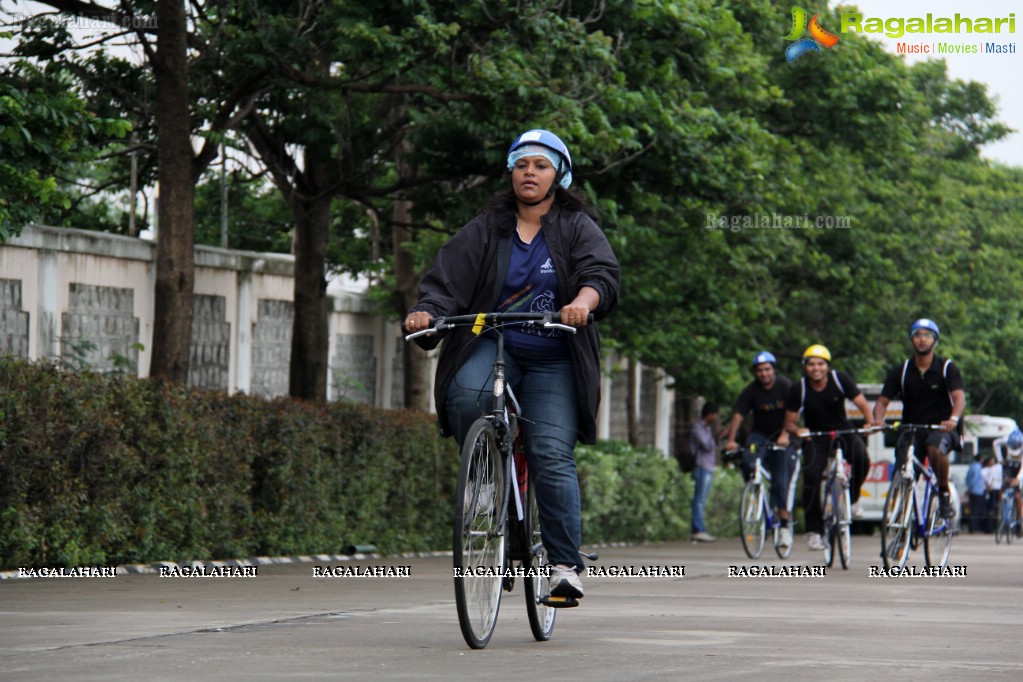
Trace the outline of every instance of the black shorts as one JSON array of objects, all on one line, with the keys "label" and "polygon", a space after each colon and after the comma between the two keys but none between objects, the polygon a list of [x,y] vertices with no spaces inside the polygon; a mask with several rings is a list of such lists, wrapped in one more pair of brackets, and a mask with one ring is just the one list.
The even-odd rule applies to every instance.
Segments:
[{"label": "black shorts", "polygon": [[[915,457],[922,462],[927,453],[927,446],[933,446],[937,448],[940,454],[945,455],[952,451],[961,449],[961,438],[957,432],[933,431],[925,431],[914,434]],[[901,467],[904,462],[905,452],[909,440],[900,440],[896,455],[896,465]]]}]

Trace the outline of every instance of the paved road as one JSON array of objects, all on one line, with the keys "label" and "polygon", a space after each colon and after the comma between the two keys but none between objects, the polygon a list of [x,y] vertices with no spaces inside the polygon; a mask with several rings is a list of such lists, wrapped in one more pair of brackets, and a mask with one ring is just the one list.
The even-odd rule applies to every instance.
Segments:
[{"label": "paved road", "polygon": [[[673,544],[603,548],[596,567],[684,566],[684,578],[590,577],[585,580],[587,595],[579,609],[560,611],[553,639],[543,644],[532,641],[519,589],[506,596],[495,635],[486,651],[469,651],[459,633],[450,583],[449,557],[363,559],[346,565],[410,566],[411,577],[313,577],[314,563],[260,566],[256,578],[172,578],[154,574],[82,579],[21,579],[0,581],[0,680],[203,679],[523,679],[634,680],[831,679],[896,678],[901,679],[1020,680],[1023,672],[1019,635],[1023,630],[1023,542],[997,547],[990,535],[957,537],[949,565],[964,567],[966,577],[920,578],[869,577],[876,560],[877,538],[853,536],[853,566],[847,571],[832,567],[824,577],[728,577],[729,567],[818,565],[821,555],[798,547],[787,563],[765,555],[760,562],[749,562],[735,538],[708,545]],[[920,566],[923,559],[914,552],[909,564]]]}]

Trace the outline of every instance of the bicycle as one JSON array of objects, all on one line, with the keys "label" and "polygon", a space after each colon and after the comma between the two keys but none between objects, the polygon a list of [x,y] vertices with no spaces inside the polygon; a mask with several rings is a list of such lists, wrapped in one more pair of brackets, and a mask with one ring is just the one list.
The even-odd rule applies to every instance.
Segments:
[{"label": "bicycle", "polygon": [[[406,335],[406,341],[425,335],[439,333],[455,327],[472,325],[477,336],[485,330],[494,332],[497,345],[493,367],[493,410],[479,417],[470,427],[463,444],[455,498],[453,525],[453,566],[456,606],[460,628],[466,642],[472,649],[482,649],[489,643],[495,627],[503,591],[512,591],[516,574],[523,576],[528,619],[533,636],[539,642],[551,638],[557,608],[578,606],[577,599],[550,595],[549,571],[534,490],[530,484],[519,428],[519,403],[505,379],[504,328],[511,325],[540,327],[575,333],[577,328],[553,321],[555,313],[542,313],[484,313],[434,318],[432,327]],[[594,561],[598,555],[580,553]],[[520,563],[517,572],[511,564],[516,561]]]},{"label": "bicycle", "polygon": [[916,549],[922,541],[924,548],[925,565],[929,568],[936,565],[943,569],[947,563],[954,529],[954,519],[941,517],[937,476],[931,467],[927,457],[921,462],[915,454],[915,433],[922,431],[940,430],[940,425],[902,424],[897,422],[890,427],[903,432],[899,439],[908,438],[905,461],[895,472],[888,491],[882,516],[881,533],[881,553],[886,570],[895,567],[901,570],[905,566],[911,549]]},{"label": "bicycle", "polygon": [[995,538],[996,544],[1000,544],[1002,538],[1004,537],[1006,544],[1011,544],[1017,531],[1020,527],[1021,523],[1019,517],[1016,502],[1016,498],[1019,493],[1019,489],[1013,486],[1006,489],[1003,493],[1000,503],[1001,511],[996,529]]},{"label": "bicycle", "polygon": [[[749,558],[756,559],[761,556],[766,540],[767,531],[771,529],[775,551],[781,559],[787,559],[792,553],[792,543],[786,546],[780,545],[781,519],[774,514],[770,501],[771,474],[764,466],[762,460],[766,452],[774,451],[786,456],[787,449],[770,442],[761,451],[755,444],[751,444],[749,450],[754,459],[754,467],[752,475],[745,485],[741,496],[739,513],[740,533],[744,550]],[[791,480],[797,480],[799,475],[799,464],[798,459]],[[730,452],[725,455],[736,454]]]},{"label": "bicycle", "polygon": [[807,432],[806,437],[828,437],[831,441],[828,457],[828,463],[821,482],[820,499],[824,528],[824,562],[829,567],[833,565],[836,543],[842,568],[848,570],[851,558],[851,529],[852,519],[850,495],[850,484],[851,464],[844,459],[844,435],[857,434],[870,435],[875,429],[860,429]]}]

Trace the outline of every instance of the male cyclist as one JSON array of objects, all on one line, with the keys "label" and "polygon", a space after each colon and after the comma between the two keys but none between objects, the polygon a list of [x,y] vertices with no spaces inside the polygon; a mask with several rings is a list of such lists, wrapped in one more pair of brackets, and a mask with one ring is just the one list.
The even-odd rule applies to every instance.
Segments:
[{"label": "male cyclist", "polygon": [[[993,448],[1002,466],[1002,495],[1008,494],[1011,488],[1021,488],[1021,469],[1023,469],[1023,433],[1020,429],[1016,429],[1004,438],[996,439],[993,443]],[[1014,497],[1017,511],[1017,518],[1023,519],[1023,489]],[[1017,536],[1023,535],[1023,523],[1015,529]]]},{"label": "male cyclist", "polygon": [[752,429],[745,440],[743,458],[743,475],[748,479],[752,472],[753,460],[750,450],[751,446],[761,447],[773,441],[780,447],[786,448],[785,452],[769,451],[763,461],[771,476],[770,498],[772,506],[776,509],[781,522],[780,545],[786,548],[792,544],[792,530],[790,526],[796,476],[792,474],[798,465],[798,457],[795,447],[790,444],[789,435],[784,429],[785,412],[784,403],[792,382],[786,377],[776,373],[777,365],[775,356],[771,352],[763,351],[753,356],[752,369],[755,379],[746,386],[736,401],[726,440],[726,451],[734,451],[740,449],[736,437],[739,427],[747,415],[752,412]]},{"label": "male cyclist", "polygon": [[[865,417],[865,427],[871,427],[869,404],[849,373],[831,370],[831,353],[823,345],[815,344],[808,347],[803,354],[804,376],[799,383],[793,384],[786,399],[785,430],[792,434],[804,437],[810,431],[828,431],[853,429],[846,413],[845,400],[851,400]],[[808,550],[825,550],[822,534],[824,527],[820,496],[821,483],[832,441],[824,435],[803,442],[803,503],[807,533]],[[860,516],[858,501],[863,482],[869,469],[869,462],[864,441],[858,434],[845,435],[845,458],[852,466],[852,478],[849,491],[853,517]],[[806,429],[800,429],[797,424],[801,411]]]},{"label": "male cyclist", "polygon": [[[965,396],[964,383],[958,368],[952,361],[936,355],[934,351],[940,337],[939,327],[933,320],[923,318],[914,321],[909,330],[909,338],[914,350],[913,357],[890,369],[874,409],[874,420],[881,423],[891,400],[901,398],[903,405],[902,417],[906,423],[940,425],[940,430],[916,433],[915,452],[925,452],[938,479],[940,495],[940,514],[947,519],[955,515],[949,492],[949,451],[961,448],[961,432],[955,432],[965,409]],[[902,466],[906,448],[901,447],[896,454],[896,466]]]}]

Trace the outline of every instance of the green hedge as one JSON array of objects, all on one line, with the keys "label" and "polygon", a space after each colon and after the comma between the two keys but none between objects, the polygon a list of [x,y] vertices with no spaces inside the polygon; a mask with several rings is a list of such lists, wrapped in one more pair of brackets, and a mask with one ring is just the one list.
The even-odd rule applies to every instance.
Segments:
[{"label": "green hedge", "polygon": [[[405,411],[384,410],[344,403],[319,406],[288,399],[269,401],[245,396],[189,390],[154,381],[89,372],[71,373],[46,363],[28,363],[0,355],[0,568],[130,563],[337,552],[352,544],[373,544],[386,553],[449,548],[452,499],[459,459],[454,440],[438,438],[434,416]],[[616,442],[578,448],[585,542],[662,541],[688,537],[692,479],[654,450],[634,450]],[[734,534],[739,482],[733,471],[718,475],[708,512],[708,529],[715,533]]]},{"label": "green hedge", "polygon": [[170,387],[160,382],[62,371],[52,366],[0,358],[0,551],[3,567],[124,563],[342,551],[348,544],[373,544],[385,551],[417,551],[449,546],[452,490],[458,470],[454,442],[436,437],[435,419],[426,415],[337,403],[322,407],[285,399],[271,401]]},{"label": "green hedge", "polygon": [[[585,542],[669,541],[689,538],[690,533],[691,509],[694,483],[691,475],[683,474],[674,459],[666,458],[657,450],[648,448],[634,449],[620,442],[606,441],[593,446],[582,446],[577,449],[577,463],[583,500],[583,529]],[[710,533],[723,536],[738,535],[737,511],[743,483],[739,471],[718,468],[705,511],[705,525]]]}]

